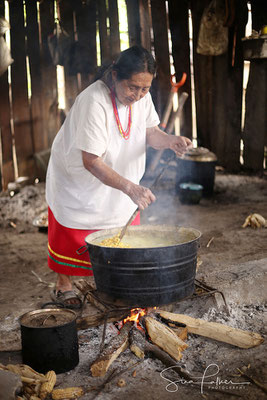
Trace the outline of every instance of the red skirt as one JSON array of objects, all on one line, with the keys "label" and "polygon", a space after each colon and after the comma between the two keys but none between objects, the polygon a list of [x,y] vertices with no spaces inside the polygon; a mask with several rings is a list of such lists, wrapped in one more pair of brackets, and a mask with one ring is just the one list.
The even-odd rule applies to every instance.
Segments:
[{"label": "red skirt", "polygon": [[[93,274],[90,258],[88,251],[81,255],[76,254],[76,250],[85,245],[85,237],[90,234],[98,230],[88,230],[67,228],[57,222],[51,210],[48,207],[48,267],[57,273],[72,276],[92,276]],[[140,225],[140,213],[139,212],[132,225]]]}]

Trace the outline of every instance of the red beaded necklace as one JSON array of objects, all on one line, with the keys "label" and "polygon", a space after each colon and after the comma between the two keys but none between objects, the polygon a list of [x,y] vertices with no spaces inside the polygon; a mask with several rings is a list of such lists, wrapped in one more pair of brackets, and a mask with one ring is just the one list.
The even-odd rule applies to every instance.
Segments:
[{"label": "red beaded necklace", "polygon": [[132,110],[131,105],[129,106],[128,125],[125,131],[123,129],[120,120],[117,106],[115,98],[115,94],[113,89],[111,89],[110,94],[113,107],[113,109],[117,125],[119,131],[122,137],[126,140],[128,140],[130,136],[130,132],[132,123]]}]

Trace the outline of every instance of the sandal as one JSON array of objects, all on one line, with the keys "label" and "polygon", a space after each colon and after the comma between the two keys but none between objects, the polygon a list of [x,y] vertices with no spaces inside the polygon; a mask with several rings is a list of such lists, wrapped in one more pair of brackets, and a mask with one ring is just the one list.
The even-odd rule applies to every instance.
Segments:
[{"label": "sandal", "polygon": [[[60,304],[61,304],[62,307],[72,309],[77,310],[82,308],[82,301],[78,295],[76,294],[74,290],[70,290],[62,292],[61,290],[58,290],[58,292],[55,288],[51,293],[51,297],[54,302]],[[76,304],[70,304],[68,301],[72,299],[74,299],[78,300],[78,303]]]}]

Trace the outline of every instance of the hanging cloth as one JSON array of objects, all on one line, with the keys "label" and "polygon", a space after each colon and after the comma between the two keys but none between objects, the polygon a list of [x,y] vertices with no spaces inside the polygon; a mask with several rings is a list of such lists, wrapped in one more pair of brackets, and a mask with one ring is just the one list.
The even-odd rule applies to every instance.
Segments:
[{"label": "hanging cloth", "polygon": [[228,47],[228,27],[224,27],[225,15],[225,5],[224,0],[212,0],[208,6],[204,9],[200,24],[197,46],[196,50],[198,54],[204,55],[217,56],[223,54],[227,51]]}]

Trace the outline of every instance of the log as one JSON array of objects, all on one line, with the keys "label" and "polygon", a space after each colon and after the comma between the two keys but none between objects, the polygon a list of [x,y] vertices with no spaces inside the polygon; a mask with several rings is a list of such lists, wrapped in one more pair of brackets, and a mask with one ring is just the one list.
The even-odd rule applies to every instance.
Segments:
[{"label": "log", "polygon": [[101,312],[95,309],[94,310],[90,309],[89,314],[81,317],[77,317],[76,323],[77,325],[77,329],[80,330],[84,330],[90,327],[95,327],[101,325],[107,320],[108,323],[113,322],[121,321],[122,320],[128,316],[128,311],[120,311],[115,309],[110,312],[107,315],[105,312]]},{"label": "log", "polygon": [[151,317],[145,317],[145,325],[149,336],[152,342],[166,352],[173,358],[176,360],[180,360],[182,356],[181,352],[189,346],[181,340],[173,331],[172,329],[166,326],[155,319]]},{"label": "log", "polygon": [[80,281],[75,281],[74,284],[79,291],[85,296],[89,303],[93,305],[98,309],[105,312],[110,307],[106,307],[106,305],[99,301],[95,295],[94,294],[95,289],[94,288],[92,285],[85,280],[78,280]]},{"label": "log", "polygon": [[264,340],[258,333],[247,331],[242,330],[225,325],[220,323],[214,322],[210,322],[200,319],[193,318],[187,315],[171,313],[159,310],[158,311],[160,317],[177,322],[183,323],[187,326],[188,332],[213,339],[233,345],[242,348],[251,348],[260,345]]},{"label": "log", "polygon": [[187,327],[178,327],[174,325],[176,324],[169,324],[170,327],[173,331],[182,341],[186,341],[187,339],[188,330]]},{"label": "log", "polygon": [[129,338],[130,345],[130,349],[138,358],[143,359],[145,354],[145,347],[147,343],[145,336],[137,329],[135,328],[133,328],[130,333]]},{"label": "log", "polygon": [[92,364],[90,369],[93,377],[100,377],[105,375],[110,366],[118,357],[128,346],[129,342],[129,333],[131,329],[133,324],[129,321],[121,328],[120,333],[116,337],[112,339],[104,349],[101,355]]},{"label": "log", "polygon": [[135,328],[133,328],[130,333],[130,348],[133,353],[139,358],[144,358],[144,355],[152,354],[156,358],[160,360],[167,368],[172,367],[179,375],[185,379],[190,380],[194,380],[189,373],[184,370],[184,369],[177,365],[175,360],[164,351],[157,346],[153,344],[148,342],[145,337],[140,331]]}]

